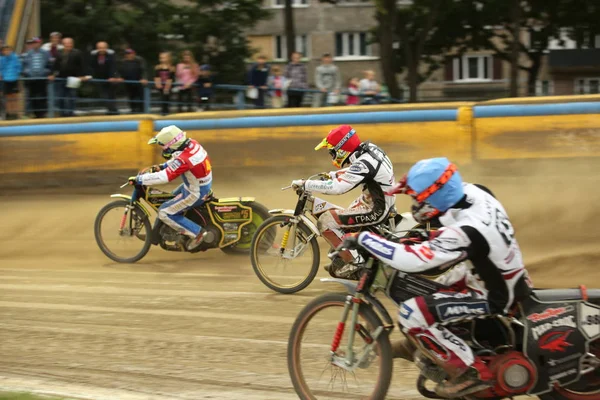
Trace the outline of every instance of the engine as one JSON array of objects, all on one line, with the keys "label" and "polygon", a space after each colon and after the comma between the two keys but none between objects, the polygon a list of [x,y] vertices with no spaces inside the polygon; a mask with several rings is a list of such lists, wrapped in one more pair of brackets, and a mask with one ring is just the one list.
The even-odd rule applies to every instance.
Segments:
[{"label": "engine", "polygon": [[537,375],[535,368],[530,362],[522,353],[515,351],[511,351],[494,357],[489,365],[490,370],[495,377],[496,382],[496,386],[480,393],[476,393],[478,398],[485,398],[510,397],[527,392],[535,383]]},{"label": "engine", "polygon": [[[179,233],[167,225],[162,225],[159,232],[160,238],[160,246],[164,249],[170,251],[185,251],[185,246],[189,239],[188,237]],[[196,248],[193,252],[204,251],[210,248],[213,248],[218,246],[221,240],[222,235],[218,228],[212,225],[209,225],[202,228],[207,231],[202,244]]]}]

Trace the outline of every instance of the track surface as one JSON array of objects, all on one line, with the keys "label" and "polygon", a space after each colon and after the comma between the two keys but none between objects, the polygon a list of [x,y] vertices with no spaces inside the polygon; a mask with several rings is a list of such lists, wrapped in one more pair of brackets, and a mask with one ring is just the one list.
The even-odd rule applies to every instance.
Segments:
[{"label": "track surface", "polygon": [[[34,390],[89,399],[296,399],[288,376],[285,352],[289,330],[296,315],[309,300],[325,291],[339,289],[316,281],[300,294],[289,296],[277,295],[262,286],[251,270],[248,258],[228,256],[217,250],[195,255],[168,253],[154,247],[145,259],[135,265],[120,265],[109,262],[95,246],[92,229],[95,213],[111,199],[106,195],[64,195],[55,191],[26,196],[3,197],[0,215],[0,388]],[[598,251],[594,245],[600,237],[596,207],[599,194],[589,191],[593,176],[569,179],[569,189],[565,191],[564,181],[540,175],[532,178],[481,177],[478,182],[489,184],[508,209],[535,282],[538,286],[565,287],[583,284],[600,287],[600,268],[594,268]],[[296,199],[292,193],[281,193],[278,188],[287,184],[288,176],[275,179],[254,178],[226,186],[218,183],[216,189],[218,195],[257,195],[257,200],[269,207],[293,207]],[[396,361],[393,386],[394,398],[420,399],[414,387],[415,372],[408,363]],[[352,197],[334,200],[344,205]],[[399,200],[398,207],[406,207],[404,200]]]}]

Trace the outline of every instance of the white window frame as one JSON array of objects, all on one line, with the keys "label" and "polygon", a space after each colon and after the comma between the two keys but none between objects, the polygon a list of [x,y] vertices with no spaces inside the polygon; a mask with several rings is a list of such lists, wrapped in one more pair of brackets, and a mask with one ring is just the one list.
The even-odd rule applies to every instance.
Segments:
[{"label": "white window frame", "polygon": [[[535,85],[535,92],[536,96],[552,96],[554,93],[554,81],[550,80],[538,80]],[[543,93],[543,83],[546,81],[548,82],[548,93]]]},{"label": "white window frame", "polygon": [[[292,0],[292,7],[295,8],[306,8],[310,6],[310,1],[312,0]],[[270,2],[271,8],[284,8],[285,4],[284,5],[284,0],[269,0]],[[281,1],[282,4],[278,4],[278,1]]]},{"label": "white window frame", "polygon": [[[287,60],[287,44],[285,35],[273,35],[273,59],[277,61]],[[295,44],[296,52],[300,46],[302,42],[301,38],[306,36],[306,56],[302,56],[302,60],[309,60],[311,56],[311,39],[309,34],[298,34],[295,39],[296,43]],[[281,51],[282,57],[278,58],[277,55],[278,51],[277,46],[277,39],[279,36],[281,39],[282,48]]]},{"label": "white window frame", "polygon": [[373,1],[374,0],[368,0],[364,1],[358,0],[337,0],[339,1],[335,4],[336,8],[337,6],[346,7],[363,7],[367,6],[372,7],[375,5]]},{"label": "white window frame", "polygon": [[[599,82],[598,83],[598,87],[599,87],[598,93],[592,93],[595,94],[600,94],[600,76],[596,77],[575,78],[574,82],[574,89],[573,94],[577,95],[582,94],[590,94],[590,81],[594,80]],[[581,83],[582,80],[583,82],[583,93],[580,93]]]},{"label": "white window frame", "polygon": [[[334,60],[339,61],[366,60],[376,60],[380,58],[372,55],[372,45],[368,44],[366,46],[366,53],[368,54],[363,55],[359,54],[360,52],[360,35],[363,33],[367,36],[368,32],[335,32],[334,41],[335,45]],[[337,55],[337,37],[338,33],[342,35],[342,56]],[[352,55],[349,54],[349,49],[350,35],[354,35],[354,54]]]},{"label": "white window frame", "polygon": [[[492,55],[478,55],[468,54],[453,59],[453,81],[456,82],[466,83],[473,82],[489,82],[493,81],[493,59]],[[478,78],[468,78],[469,67],[468,60],[471,58],[478,58]],[[488,59],[487,68],[487,78],[485,77],[484,70],[485,62],[483,61],[487,58]],[[461,60],[462,62],[462,78],[459,70],[461,66]]]}]

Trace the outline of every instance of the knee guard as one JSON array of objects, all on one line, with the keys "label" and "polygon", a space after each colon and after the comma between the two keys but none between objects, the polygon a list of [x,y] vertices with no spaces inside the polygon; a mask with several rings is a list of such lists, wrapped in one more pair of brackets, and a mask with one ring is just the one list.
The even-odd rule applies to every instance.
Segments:
[{"label": "knee guard", "polygon": [[326,211],[319,217],[318,222],[318,228],[321,233],[325,232],[327,230],[334,230],[339,229],[339,225],[332,213],[331,211]]}]

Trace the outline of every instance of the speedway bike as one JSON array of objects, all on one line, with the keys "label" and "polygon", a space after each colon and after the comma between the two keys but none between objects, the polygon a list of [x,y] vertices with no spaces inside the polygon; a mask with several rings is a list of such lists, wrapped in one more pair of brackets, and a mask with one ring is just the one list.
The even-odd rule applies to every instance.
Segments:
[{"label": "speedway bike", "polygon": [[[317,220],[325,212],[332,209],[344,209],[323,199],[316,197],[309,191],[299,187],[296,191],[298,199],[294,210],[276,209],[268,211],[272,216],[264,221],[254,234],[252,241],[250,254],[253,270],[262,283],[270,289],[283,294],[290,294],[298,292],[306,288],[314,279],[319,269],[321,254],[317,239],[322,236],[317,226]],[[399,214],[393,209],[382,224],[362,228],[381,235],[396,235],[399,239],[406,232],[420,228],[410,213]],[[324,180],[329,179],[327,174],[317,174],[307,178]],[[338,267],[343,267],[345,263],[340,258]],[[293,186],[287,186],[281,190],[290,190]],[[330,275],[334,275],[335,271],[329,270]],[[429,225],[422,230],[429,229]]]},{"label": "speedway bike", "polygon": [[[357,246],[355,237],[344,241],[339,249],[357,249],[366,261],[361,264],[361,277],[359,282],[325,277],[322,281],[342,284],[347,290],[342,293],[328,293],[316,298],[303,308],[291,329],[287,352],[288,368],[294,388],[300,399],[347,398],[373,399],[405,399],[406,385],[392,385],[393,361],[390,339],[395,323],[377,295],[382,292],[397,308],[404,301],[416,296],[429,295],[449,288],[422,276],[405,274],[375,259]],[[575,289],[534,289],[529,297],[519,303],[515,312],[510,315],[476,316],[451,320],[443,325],[464,340],[487,365],[493,376],[493,386],[464,398],[463,400],[487,399],[492,400],[511,399],[521,395],[537,396],[542,400],[600,400],[600,289],[587,289],[582,286]],[[442,399],[428,387],[448,379],[447,373],[418,349],[414,356],[416,388],[424,398]],[[433,342],[431,357],[444,354]],[[407,377],[411,372],[403,371],[398,377]]]},{"label": "speedway bike", "polygon": [[[157,245],[166,251],[187,252],[194,253],[216,248],[228,254],[248,254],[253,234],[263,221],[270,216],[266,207],[259,203],[252,197],[215,198],[212,192],[208,195],[203,204],[186,211],[185,216],[199,225],[206,233],[201,244],[193,250],[187,250],[188,237],[170,227],[156,217],[153,227],[151,210],[156,213],[161,205],[175,197],[176,193],[167,192],[148,186],[135,184],[131,195],[114,194],[110,197],[119,199],[104,206],[97,215],[94,226],[95,239],[101,251],[113,261],[121,263],[134,263],[142,259],[148,252],[152,245]],[[121,188],[130,184],[126,182]],[[139,172],[147,172],[148,168]]]}]

